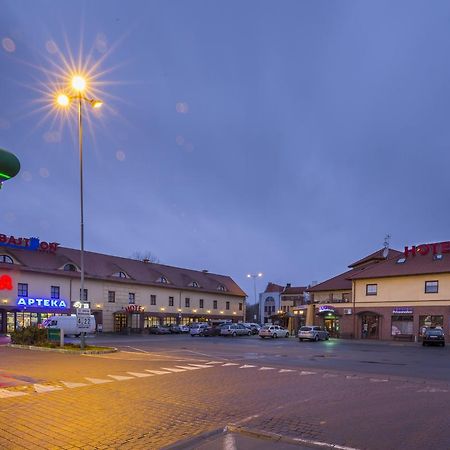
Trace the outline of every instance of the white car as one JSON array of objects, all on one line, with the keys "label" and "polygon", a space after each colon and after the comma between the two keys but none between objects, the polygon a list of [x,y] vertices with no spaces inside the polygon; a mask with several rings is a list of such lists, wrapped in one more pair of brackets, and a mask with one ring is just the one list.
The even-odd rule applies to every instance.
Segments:
[{"label": "white car", "polygon": [[195,323],[190,326],[189,332],[192,337],[197,336],[202,336],[203,331],[207,328],[208,328],[208,325],[203,323]]},{"label": "white car", "polygon": [[283,328],[278,325],[264,325],[259,331],[258,335],[262,338],[269,337],[274,338],[283,337],[288,338],[289,336],[289,332],[287,329]]}]

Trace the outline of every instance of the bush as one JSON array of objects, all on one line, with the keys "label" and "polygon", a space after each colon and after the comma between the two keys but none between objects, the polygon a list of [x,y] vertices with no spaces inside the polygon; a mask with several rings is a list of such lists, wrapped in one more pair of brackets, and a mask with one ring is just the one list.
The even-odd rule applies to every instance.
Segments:
[{"label": "bush", "polygon": [[39,328],[36,326],[31,326],[29,327],[23,328],[11,333],[11,343],[15,344],[24,345],[42,345],[48,343],[48,333],[47,329],[43,328]]}]

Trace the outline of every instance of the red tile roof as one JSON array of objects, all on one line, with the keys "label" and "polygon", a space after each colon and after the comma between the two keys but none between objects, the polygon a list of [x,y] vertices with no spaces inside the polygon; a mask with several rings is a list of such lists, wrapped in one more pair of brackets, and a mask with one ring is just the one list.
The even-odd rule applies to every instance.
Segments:
[{"label": "red tile roof", "polygon": [[305,286],[301,286],[297,287],[294,286],[290,287],[285,287],[283,291],[282,290],[282,295],[289,295],[302,294],[306,291],[307,287]]},{"label": "red tile roof", "polygon": [[352,282],[347,277],[354,272],[359,271],[359,269],[352,269],[354,270],[347,271],[325,281],[307,289],[308,292],[332,291],[337,290],[352,290]]},{"label": "red tile roof", "polygon": [[[347,267],[352,268],[360,266],[364,264],[369,263],[379,262],[384,260],[387,259],[383,256],[384,248],[381,249],[353,263]],[[394,256],[399,256],[403,254],[403,253],[397,250],[393,249],[389,249],[388,256],[388,258],[392,258]]]},{"label": "red tile roof", "polygon": [[[213,292],[218,295],[222,294],[240,296],[245,297],[246,293],[228,276],[158,264],[120,257],[85,251],[84,256],[85,275],[87,279],[106,279],[126,283],[133,282],[139,284],[181,289],[202,292]],[[49,274],[55,274],[77,278],[81,277],[79,272],[62,271],[62,267],[68,263],[73,263],[80,268],[80,250],[59,247],[55,253],[50,253],[39,251],[33,251],[0,247],[0,254],[8,254],[17,259],[22,265],[13,265],[6,263],[0,263],[0,268],[4,269],[30,271]],[[120,278],[111,276],[120,271],[125,272],[130,278]],[[168,280],[169,284],[156,282],[162,275]],[[192,281],[196,281],[200,287],[196,288],[188,287]],[[218,290],[220,285],[224,285],[225,291]]]},{"label": "red tile roof", "polygon": [[284,287],[271,282],[269,282],[266,287],[265,291],[263,292],[268,293],[273,292],[277,292],[281,293],[284,289]]}]

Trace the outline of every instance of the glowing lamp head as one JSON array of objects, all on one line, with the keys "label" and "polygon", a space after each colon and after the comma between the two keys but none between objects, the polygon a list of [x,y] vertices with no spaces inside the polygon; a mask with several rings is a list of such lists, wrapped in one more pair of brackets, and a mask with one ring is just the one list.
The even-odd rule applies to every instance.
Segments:
[{"label": "glowing lamp head", "polygon": [[94,109],[98,109],[102,107],[103,106],[103,102],[102,101],[93,99],[91,102],[91,104]]},{"label": "glowing lamp head", "polygon": [[59,106],[66,107],[68,106],[70,102],[69,97],[65,94],[59,94],[57,97],[57,103]]},{"label": "glowing lamp head", "polygon": [[72,78],[72,88],[77,91],[79,92],[83,91],[86,87],[86,79],[79,75],[77,75]]}]

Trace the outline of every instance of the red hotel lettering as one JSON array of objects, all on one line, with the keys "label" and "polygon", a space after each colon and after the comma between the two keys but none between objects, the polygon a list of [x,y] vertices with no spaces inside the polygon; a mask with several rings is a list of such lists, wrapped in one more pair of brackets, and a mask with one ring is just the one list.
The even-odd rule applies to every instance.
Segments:
[{"label": "red hotel lettering", "polygon": [[407,245],[406,247],[405,245],[404,256],[407,257],[408,257],[410,253],[413,256],[415,256],[416,252],[416,247],[414,246],[412,246],[410,250]]},{"label": "red hotel lettering", "polygon": [[440,244],[436,243],[432,243],[434,244],[431,244],[432,248],[432,254],[435,255],[438,253],[437,248],[437,246]]},{"label": "red hotel lettering", "polygon": [[421,254],[422,255],[426,255],[428,254],[430,249],[428,245],[426,244],[422,244],[417,247],[417,252]]},{"label": "red hotel lettering", "polygon": [[0,275],[0,290],[12,290],[13,288],[12,284],[12,280],[10,276],[6,275],[2,275],[1,277]]},{"label": "red hotel lettering", "polygon": [[0,234],[0,243],[3,243],[7,241],[7,236],[3,234]]},{"label": "red hotel lettering", "polygon": [[56,252],[58,244],[59,243],[49,243],[49,251],[54,252]]},{"label": "red hotel lettering", "polygon": [[441,252],[444,253],[450,253],[450,242],[448,241],[446,242],[442,242],[441,245]]},{"label": "red hotel lettering", "polygon": [[43,242],[40,243],[40,250],[46,251],[46,249],[47,251],[49,247],[48,243],[43,241]]}]

